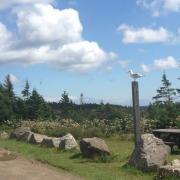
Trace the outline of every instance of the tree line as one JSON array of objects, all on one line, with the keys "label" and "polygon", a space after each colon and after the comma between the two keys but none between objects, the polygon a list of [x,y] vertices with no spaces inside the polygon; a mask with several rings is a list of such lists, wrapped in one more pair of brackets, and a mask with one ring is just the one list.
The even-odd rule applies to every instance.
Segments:
[{"label": "tree line", "polygon": [[[30,90],[30,86],[28,81],[26,81],[20,97],[15,94],[13,85],[11,81],[10,75],[6,75],[4,83],[0,83],[0,123],[15,124],[23,120],[38,121],[36,120],[60,121],[63,119],[72,119],[77,122],[80,123],[87,120],[92,121],[95,119],[104,119],[106,123],[111,123],[118,120],[121,122],[122,126],[126,127],[132,120],[131,116],[129,116],[132,112],[132,108],[125,106],[106,104],[103,103],[99,104],[75,104],[69,97],[68,93],[64,91],[60,98],[59,102],[46,102],[36,89]],[[180,124],[177,120],[180,115],[180,103],[178,102],[180,95],[180,89],[176,88],[173,88],[171,82],[167,78],[165,72],[162,77],[162,83],[161,87],[157,90],[157,94],[153,98],[153,102],[149,106],[145,107],[141,107],[141,114],[143,118],[147,118],[151,124],[151,120],[156,121],[155,127],[158,128],[175,127],[180,126]],[[131,117],[130,121],[127,121],[127,115],[130,119]]]}]

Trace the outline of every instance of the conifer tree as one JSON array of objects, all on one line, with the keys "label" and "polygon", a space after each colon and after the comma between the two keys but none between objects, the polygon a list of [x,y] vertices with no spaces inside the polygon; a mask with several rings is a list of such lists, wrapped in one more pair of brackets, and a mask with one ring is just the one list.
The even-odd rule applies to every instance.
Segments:
[{"label": "conifer tree", "polygon": [[174,98],[175,99],[177,92],[176,92],[177,90],[171,87],[171,83],[167,78],[165,73],[163,73],[162,80],[161,79],[162,85],[158,90],[157,88],[157,95],[153,97],[154,100],[158,102],[166,103],[173,102]]},{"label": "conifer tree", "polygon": [[22,94],[25,99],[28,99],[30,95],[29,88],[30,88],[28,80],[26,80],[25,86],[23,92],[22,90]]},{"label": "conifer tree", "polygon": [[10,98],[14,97],[13,85],[11,81],[10,75],[8,74],[5,79],[4,87],[7,92],[7,93]]}]

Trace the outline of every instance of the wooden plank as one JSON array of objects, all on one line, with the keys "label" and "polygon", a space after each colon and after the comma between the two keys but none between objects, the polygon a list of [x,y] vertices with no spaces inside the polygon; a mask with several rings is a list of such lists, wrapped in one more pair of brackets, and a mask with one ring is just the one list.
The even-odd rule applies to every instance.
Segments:
[{"label": "wooden plank", "polygon": [[134,125],[135,141],[135,148],[139,148],[141,140],[141,136],[140,123],[140,113],[139,100],[139,96],[138,83],[137,81],[133,81],[132,84],[132,91],[133,107],[133,115]]}]

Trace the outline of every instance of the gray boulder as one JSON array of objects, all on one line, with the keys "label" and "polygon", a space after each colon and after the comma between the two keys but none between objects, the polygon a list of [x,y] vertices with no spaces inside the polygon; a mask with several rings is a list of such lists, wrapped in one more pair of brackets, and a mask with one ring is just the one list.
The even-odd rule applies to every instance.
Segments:
[{"label": "gray boulder", "polygon": [[163,141],[162,140],[157,138],[152,134],[143,134],[141,138],[141,142],[139,146],[139,148],[134,149],[129,161],[129,164],[141,169],[145,171],[157,171],[158,168],[166,163],[168,155],[170,154],[171,150],[169,146],[165,145]]},{"label": "gray boulder", "polygon": [[180,160],[176,159],[171,162],[171,163],[164,166],[161,166],[158,170],[158,177],[160,177],[164,179],[167,178],[173,178],[171,177],[179,178],[180,180]]},{"label": "gray boulder", "polygon": [[69,133],[68,134],[60,138],[60,142],[59,147],[60,149],[64,149],[68,150],[71,149],[78,148],[78,145],[74,137]]},{"label": "gray boulder", "polygon": [[22,127],[15,129],[12,133],[11,131],[10,138],[13,138],[19,140],[25,140],[26,141],[30,135],[31,133],[31,129],[28,127]]},{"label": "gray boulder", "polygon": [[59,138],[50,137],[46,137],[42,140],[41,145],[45,147],[51,148],[55,147],[58,148],[61,141],[61,139]]},{"label": "gray boulder", "polygon": [[54,147],[57,148],[59,148],[61,142],[61,138],[55,138],[53,137],[52,139]]},{"label": "gray boulder", "polygon": [[100,155],[110,155],[110,152],[108,147],[104,140],[96,137],[92,137],[94,138],[83,138],[80,142],[80,149],[83,154],[87,156]]},{"label": "gray boulder", "polygon": [[47,137],[46,135],[36,134],[38,133],[33,133],[30,138],[29,141],[30,143],[35,144],[41,144],[44,138],[48,138]]}]

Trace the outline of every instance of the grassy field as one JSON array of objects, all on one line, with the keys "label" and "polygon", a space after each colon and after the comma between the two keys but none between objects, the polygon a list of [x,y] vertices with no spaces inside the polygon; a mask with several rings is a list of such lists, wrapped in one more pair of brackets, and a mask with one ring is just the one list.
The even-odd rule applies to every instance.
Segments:
[{"label": "grassy field", "polygon": [[[110,148],[115,158],[111,163],[107,163],[97,162],[93,160],[82,158],[79,153],[79,151],[62,151],[55,149],[48,149],[40,147],[36,145],[27,144],[22,142],[19,142],[15,140],[0,140],[0,148],[5,148],[17,152],[23,156],[29,159],[36,159],[47,163],[51,165],[65,170],[78,175],[85,178],[85,179],[102,180],[152,180],[155,174],[151,173],[143,173],[143,172],[133,168],[126,165],[126,163],[133,149],[133,145],[132,141],[124,141],[112,138],[114,139],[107,139],[106,141]],[[178,155],[175,154],[170,157],[170,159],[177,158]]]}]

